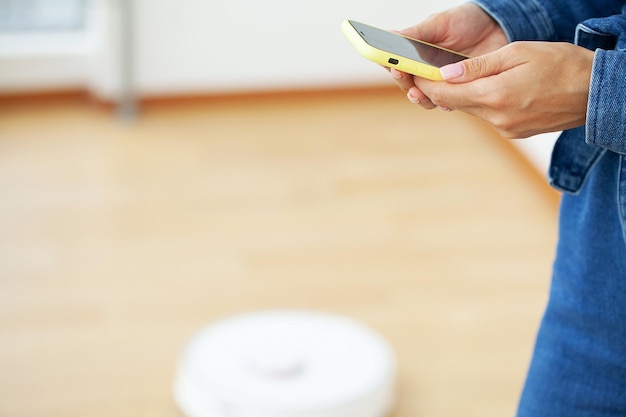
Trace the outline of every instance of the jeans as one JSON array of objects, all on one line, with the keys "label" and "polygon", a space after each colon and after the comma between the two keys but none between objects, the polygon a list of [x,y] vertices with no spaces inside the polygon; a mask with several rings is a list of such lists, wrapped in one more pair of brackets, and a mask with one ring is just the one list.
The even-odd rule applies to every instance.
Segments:
[{"label": "jeans", "polygon": [[626,211],[626,158],[610,151],[603,154],[593,168],[578,195],[565,194],[562,199],[559,223],[559,239],[548,305],[538,333],[533,357],[518,409],[518,417],[626,417],[626,241],[625,237]]}]

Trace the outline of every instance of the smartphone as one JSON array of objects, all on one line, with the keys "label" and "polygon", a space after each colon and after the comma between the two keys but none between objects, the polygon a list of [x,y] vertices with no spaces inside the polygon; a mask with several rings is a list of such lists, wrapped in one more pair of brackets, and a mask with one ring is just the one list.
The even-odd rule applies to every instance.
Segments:
[{"label": "smartphone", "polygon": [[432,80],[443,80],[439,71],[440,67],[467,59],[468,56],[425,42],[351,20],[345,20],[342,25],[342,32],[362,56],[383,66],[396,68],[400,71]]}]

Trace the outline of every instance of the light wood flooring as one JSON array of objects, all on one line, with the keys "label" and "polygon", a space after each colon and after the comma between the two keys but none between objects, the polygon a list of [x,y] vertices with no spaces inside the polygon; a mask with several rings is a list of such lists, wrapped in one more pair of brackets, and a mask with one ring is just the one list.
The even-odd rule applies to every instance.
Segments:
[{"label": "light wood flooring", "polygon": [[244,312],[278,308],[312,309],[347,315],[372,327],[388,339],[399,357],[398,400],[394,417],[513,417],[532,347],[534,336],[546,299],[556,235],[557,196],[514,150],[491,129],[457,112],[424,111],[410,104],[399,91],[386,90],[319,92],[148,102],[136,122],[121,122],[108,110],[77,97],[0,99],[0,417],[180,417],[170,393],[178,354],[193,333],[217,319]]}]

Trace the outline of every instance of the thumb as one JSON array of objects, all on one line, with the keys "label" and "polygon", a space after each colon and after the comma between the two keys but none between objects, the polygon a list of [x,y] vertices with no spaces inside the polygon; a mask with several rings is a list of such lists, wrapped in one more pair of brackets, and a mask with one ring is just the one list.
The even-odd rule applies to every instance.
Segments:
[{"label": "thumb", "polygon": [[502,72],[507,69],[504,61],[500,54],[494,53],[488,54],[468,59],[441,67],[440,72],[443,79],[453,83],[459,83],[473,81],[477,79],[495,75]]}]

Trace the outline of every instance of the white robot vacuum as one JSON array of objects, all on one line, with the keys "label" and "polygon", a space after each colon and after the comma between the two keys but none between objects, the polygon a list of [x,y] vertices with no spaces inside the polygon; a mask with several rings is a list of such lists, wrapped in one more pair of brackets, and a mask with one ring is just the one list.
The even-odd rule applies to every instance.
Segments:
[{"label": "white robot vacuum", "polygon": [[174,394],[177,405],[187,417],[385,417],[393,408],[396,367],[395,356],[390,346],[381,336],[362,324],[345,317],[323,313],[303,311],[266,311],[227,318],[202,329],[192,338],[181,355],[174,383]]}]

